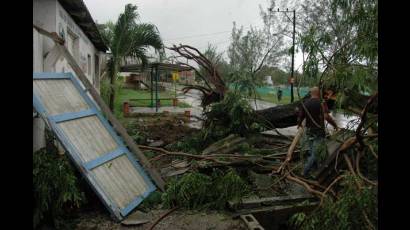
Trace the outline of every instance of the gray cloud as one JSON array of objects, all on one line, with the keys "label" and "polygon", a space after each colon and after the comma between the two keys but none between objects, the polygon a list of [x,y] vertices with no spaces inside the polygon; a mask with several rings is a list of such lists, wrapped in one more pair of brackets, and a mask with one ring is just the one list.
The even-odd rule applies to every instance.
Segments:
[{"label": "gray cloud", "polygon": [[[104,23],[110,20],[115,21],[124,8],[127,3],[137,4],[141,22],[149,22],[155,24],[158,28],[164,41],[165,45],[177,44],[182,43],[194,46],[201,50],[205,49],[208,42],[217,45],[219,51],[225,51],[229,45],[230,41],[230,32],[234,21],[240,26],[247,28],[254,26],[261,27],[263,23],[259,14],[259,5],[265,8],[268,7],[268,0],[141,0],[137,1],[123,0],[84,0],[93,18],[100,23]],[[302,61],[301,55],[296,55],[295,68],[297,68]]]}]

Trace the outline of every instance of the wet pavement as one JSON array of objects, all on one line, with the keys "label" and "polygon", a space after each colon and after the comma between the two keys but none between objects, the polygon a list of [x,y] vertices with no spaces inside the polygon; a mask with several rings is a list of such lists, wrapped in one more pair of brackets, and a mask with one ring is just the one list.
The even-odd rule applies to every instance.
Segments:
[{"label": "wet pavement", "polygon": [[[165,107],[161,107],[158,112],[168,111],[172,113],[175,112],[180,113],[189,110],[191,114],[198,117],[202,117],[201,96],[201,92],[197,90],[191,90],[187,93],[183,94],[179,88],[177,91],[179,101],[189,104],[191,108]],[[353,121],[358,120],[359,116],[348,116],[342,113],[331,113],[331,115],[334,119],[339,128],[350,129],[355,129],[358,123]],[[260,100],[256,100],[256,104],[254,99],[249,100],[250,104],[253,109],[260,110],[265,109],[271,107],[277,106],[277,104]],[[284,135],[291,136],[295,135],[297,131],[297,127],[295,126],[279,129],[277,130]],[[139,108],[132,111],[133,112],[144,112],[155,113],[155,108]],[[202,123],[193,117],[190,126],[196,128],[201,128]],[[333,127],[327,123],[326,128],[329,133],[333,133],[334,131]],[[272,130],[271,131],[267,131],[267,133],[277,133]]]}]

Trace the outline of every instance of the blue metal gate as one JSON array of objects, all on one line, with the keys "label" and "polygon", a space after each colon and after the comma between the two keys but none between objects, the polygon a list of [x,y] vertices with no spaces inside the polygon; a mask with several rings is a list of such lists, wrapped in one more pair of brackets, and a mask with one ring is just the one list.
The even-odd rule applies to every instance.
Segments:
[{"label": "blue metal gate", "polygon": [[77,78],[70,73],[33,73],[33,105],[40,115],[48,124],[67,151],[69,156],[108,209],[118,220],[122,220],[152,192],[156,189],[151,180],[134,155],[128,149],[98,108]]}]

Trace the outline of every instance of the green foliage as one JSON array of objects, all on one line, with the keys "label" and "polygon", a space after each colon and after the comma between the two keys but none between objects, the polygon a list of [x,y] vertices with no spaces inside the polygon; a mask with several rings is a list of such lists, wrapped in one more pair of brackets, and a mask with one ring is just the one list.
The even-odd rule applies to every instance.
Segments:
[{"label": "green foliage", "polygon": [[[122,92],[120,92],[123,86],[123,81],[120,79],[123,79],[119,76],[117,76],[117,79],[112,88],[111,85],[110,80],[107,78],[102,79],[100,83],[100,94],[106,104],[109,104],[109,97],[111,93],[114,93],[115,95],[116,96],[121,93]],[[122,112],[121,108],[120,110],[116,109],[116,114],[122,113]]]},{"label": "green foliage", "polygon": [[227,171],[224,175],[221,171],[215,171],[212,176],[214,179],[212,187],[212,198],[213,202],[211,207],[218,209],[223,209],[225,206],[227,201],[233,200],[238,201],[243,197],[248,194],[249,194],[250,190],[248,186],[244,180],[232,169]]},{"label": "green foliage", "polygon": [[256,89],[261,86],[263,85],[263,77],[258,77],[249,73],[245,71],[236,71],[231,74],[231,80],[234,86],[234,91],[243,95],[244,96],[251,98],[255,98],[257,94]]},{"label": "green foliage", "polygon": [[135,142],[139,144],[143,144],[145,142],[145,138],[144,136],[138,129],[134,128],[135,129],[132,129],[128,132],[129,134]]},{"label": "green foliage", "polygon": [[228,172],[214,171],[211,176],[210,176],[196,172],[186,174],[181,178],[177,180],[175,179],[169,182],[165,193],[163,193],[162,198],[163,202],[166,207],[170,207],[177,206],[189,209],[209,208],[216,209],[223,209],[227,201],[232,200],[237,200],[249,194],[249,188],[245,181],[232,170],[226,171]]},{"label": "green foliage", "polygon": [[206,139],[205,137],[205,133],[202,129],[201,131],[185,137],[181,140],[171,144],[167,146],[168,149],[172,151],[180,151],[193,154],[197,154],[198,153],[202,150],[210,143],[210,138]]},{"label": "green foliage", "polygon": [[228,55],[230,63],[232,67],[235,71],[239,71],[246,72],[253,75],[264,65],[272,64],[278,62],[278,55],[282,53],[279,49],[282,40],[281,37],[277,37],[273,38],[270,34],[263,30],[252,27],[246,32],[244,32],[243,27],[237,28],[235,22],[232,31],[232,41],[228,49]]},{"label": "green foliage", "polygon": [[188,173],[178,180],[174,179],[168,183],[166,191],[162,196],[163,203],[168,207],[178,206],[185,207],[189,209],[195,209],[200,207],[207,203],[207,198],[209,195],[209,189],[212,185],[212,181],[211,177],[203,174],[197,173]]},{"label": "green foliage", "polygon": [[58,155],[56,149],[52,150],[53,151],[42,149],[33,153],[33,190],[34,198],[33,225],[36,226],[49,215],[52,219],[56,227],[59,227],[60,221],[65,210],[77,208],[86,200],[83,192],[80,188],[76,177],[74,173],[74,168],[69,163],[67,157]]},{"label": "green foliage", "polygon": [[256,97],[256,87],[263,85],[265,75],[259,74],[264,66],[271,64],[275,64],[278,60],[278,55],[281,53],[278,48],[281,44],[281,40],[278,36],[274,39],[263,30],[251,27],[246,33],[243,31],[243,27],[237,29],[235,22],[232,31],[232,41],[228,49],[228,53],[230,68],[231,72],[223,78],[229,83],[234,83],[238,88],[242,92],[250,97]]},{"label": "green foliage", "polygon": [[[111,53],[111,58],[107,64],[108,68],[108,75],[110,79],[115,79],[118,75],[120,64],[126,58],[132,58],[141,63],[144,68],[148,62],[147,52],[148,48],[153,48],[157,51],[163,48],[162,40],[158,30],[155,25],[147,23],[137,23],[139,16],[136,5],[128,4],[125,7],[124,12],[119,15],[118,20],[114,23],[109,21],[105,26],[100,24],[99,29],[104,40],[110,49]],[[113,93],[114,87],[113,87],[108,93]],[[114,105],[110,105],[110,107],[114,107]]]},{"label": "green foliage", "polygon": [[236,92],[228,92],[225,96],[224,100],[217,103],[212,104],[210,112],[206,112],[206,116],[207,120],[204,124],[206,128],[208,133],[213,133],[218,135],[222,137],[228,134],[237,134],[244,135],[257,130],[256,130],[259,126],[255,125],[256,121],[254,115],[253,110],[250,106],[248,101],[240,94]]},{"label": "green foliage", "polygon": [[289,225],[292,226],[297,229],[301,229],[300,228],[305,220],[306,220],[307,216],[305,213],[301,212],[302,213],[296,213],[290,217],[289,221]]},{"label": "green foliage", "polygon": [[372,224],[377,228],[377,188],[373,187],[365,187],[361,190],[358,190],[355,184],[354,180],[359,179],[347,174],[345,179],[343,181],[343,187],[338,200],[334,201],[329,198],[325,198],[322,206],[306,216],[302,214],[296,214],[290,219],[292,224],[299,229],[305,230],[346,229],[368,229],[368,225],[363,214],[363,212],[367,214]]},{"label": "green foliage", "polygon": [[[207,47],[203,53],[203,54],[209,61],[215,65],[219,72],[220,69],[221,71],[221,65],[223,61],[223,53],[218,52],[217,50],[217,46],[208,43]],[[199,71],[200,74],[206,78],[209,78],[208,73],[202,66],[200,66]]]},{"label": "green foliage", "polygon": [[140,208],[144,210],[148,210],[154,208],[159,205],[161,204],[162,200],[162,193],[158,191],[154,191],[147,197],[146,197],[138,208]]},{"label": "green foliage", "polygon": [[328,157],[327,146],[325,141],[323,141],[319,143],[318,144],[316,147],[316,154],[317,154],[316,158],[319,163],[323,163]]},{"label": "green foliage", "polygon": [[[370,149],[371,148],[365,148],[364,151],[363,156],[360,161],[360,167],[361,173],[371,180],[377,180],[378,176],[378,161],[373,154]],[[374,154],[378,154],[378,140],[374,140],[372,141],[368,141],[368,143],[367,144],[373,148]]]},{"label": "green foliage", "polygon": [[326,85],[336,86],[335,88],[339,90],[356,87],[358,89],[357,93],[362,92],[371,92],[377,90],[378,68],[378,28],[377,24],[378,8],[378,3],[374,0],[361,0],[357,1],[335,0],[329,1],[325,0],[313,1],[307,0],[303,5],[302,11],[305,27],[300,38],[300,42],[307,57],[304,67],[304,72],[308,80],[313,78],[318,84],[319,76],[323,76]]},{"label": "green foliage", "polygon": [[242,143],[238,145],[238,149],[237,151],[241,153],[245,153],[251,151],[253,148],[248,144],[250,143],[245,142],[243,143]]},{"label": "green foliage", "polygon": [[[290,75],[290,73],[282,70],[278,68],[274,67],[270,67],[264,66],[264,68],[263,66],[258,74],[257,74],[260,79],[264,80],[265,76],[271,76],[271,78],[274,84],[277,85],[284,85],[288,84],[288,79]],[[300,74],[296,72],[294,73],[296,77],[297,78],[298,78]]]}]

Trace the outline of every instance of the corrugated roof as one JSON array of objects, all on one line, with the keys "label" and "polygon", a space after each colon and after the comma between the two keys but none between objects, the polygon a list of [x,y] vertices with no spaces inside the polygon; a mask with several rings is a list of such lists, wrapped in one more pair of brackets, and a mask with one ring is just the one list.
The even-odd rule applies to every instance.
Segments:
[{"label": "corrugated roof", "polygon": [[108,49],[107,45],[105,44],[97,27],[83,0],[58,0],[62,6],[73,19],[77,25],[81,28],[86,35],[91,41],[98,50],[103,51],[107,51]]}]

